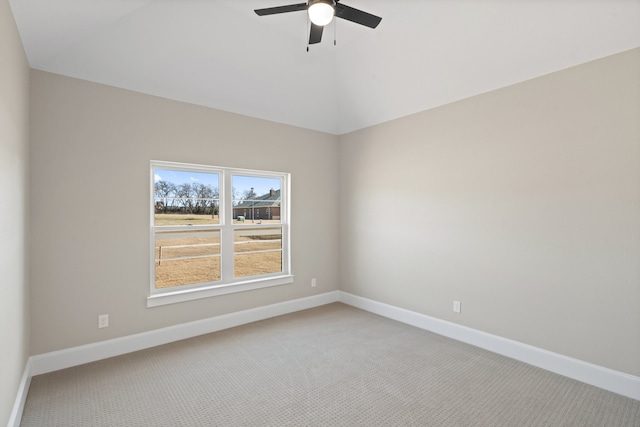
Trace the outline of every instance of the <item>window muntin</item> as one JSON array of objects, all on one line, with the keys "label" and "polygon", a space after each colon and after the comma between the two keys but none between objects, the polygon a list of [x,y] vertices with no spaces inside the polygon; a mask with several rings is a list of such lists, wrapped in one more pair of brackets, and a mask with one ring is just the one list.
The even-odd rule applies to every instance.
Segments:
[{"label": "window muntin", "polygon": [[[151,306],[197,298],[183,295],[170,302],[158,302],[157,297],[172,296],[182,292],[202,291],[206,296],[280,284],[291,283],[289,250],[288,197],[289,175],[282,173],[243,170],[166,162],[151,161],[152,181],[151,225],[152,251],[151,292],[147,305]],[[238,290],[230,290],[235,284]]]}]

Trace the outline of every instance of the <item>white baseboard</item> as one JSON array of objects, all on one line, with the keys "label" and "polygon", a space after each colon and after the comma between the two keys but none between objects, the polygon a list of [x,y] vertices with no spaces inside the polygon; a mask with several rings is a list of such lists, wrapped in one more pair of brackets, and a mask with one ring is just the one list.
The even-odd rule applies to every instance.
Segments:
[{"label": "white baseboard", "polygon": [[112,357],[213,332],[261,320],[327,304],[338,301],[338,294],[336,290],[324,294],[283,302],[227,314],[141,333],[51,352],[37,355],[30,357],[31,367],[30,375],[37,375]]},{"label": "white baseboard", "polygon": [[9,421],[8,427],[19,427],[24,406],[32,376],[67,368],[197,336],[261,320],[328,304],[339,301],[352,306],[494,352],[627,397],[640,401],[640,378],[511,340],[429,316],[340,291],[333,291],[324,294],[283,302],[146,332],[33,356],[28,359]]},{"label": "white baseboard", "polygon": [[31,361],[28,359],[23,372],[23,375],[19,384],[17,395],[6,427],[19,427],[21,423],[21,419],[29,388],[31,380],[31,376],[30,372],[31,368]]},{"label": "white baseboard", "polygon": [[338,301],[338,291],[332,291],[327,293],[278,303],[168,327],[100,342],[32,356],[28,359],[7,426],[12,427],[19,427],[32,376],[55,371],[120,355],[226,329],[261,320],[328,304]]},{"label": "white baseboard", "polygon": [[328,304],[338,301],[338,291],[332,291],[327,293],[278,303],[168,327],[90,344],[32,356],[28,359],[7,426],[12,427],[19,427],[32,376],[55,371],[120,355],[226,329],[261,320]]},{"label": "white baseboard", "polygon": [[363,310],[389,318],[497,353],[558,374],[607,390],[640,401],[640,377],[635,376],[586,362],[491,334],[422,314],[347,293],[339,290],[339,301]]}]

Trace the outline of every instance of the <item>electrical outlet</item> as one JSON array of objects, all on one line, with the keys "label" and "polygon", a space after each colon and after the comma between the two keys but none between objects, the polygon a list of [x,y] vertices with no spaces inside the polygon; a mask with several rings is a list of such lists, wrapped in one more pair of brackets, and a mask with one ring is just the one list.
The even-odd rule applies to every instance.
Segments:
[{"label": "electrical outlet", "polygon": [[311,287],[316,287],[317,281],[316,283],[316,278],[312,278],[311,281]]},{"label": "electrical outlet", "polygon": [[461,313],[461,302],[459,301],[455,301],[454,299],[453,304],[453,311],[457,313]]},{"label": "electrical outlet", "polygon": [[98,318],[98,327],[100,328],[104,328],[109,326],[109,315],[107,314],[103,314],[105,315],[99,315]]}]

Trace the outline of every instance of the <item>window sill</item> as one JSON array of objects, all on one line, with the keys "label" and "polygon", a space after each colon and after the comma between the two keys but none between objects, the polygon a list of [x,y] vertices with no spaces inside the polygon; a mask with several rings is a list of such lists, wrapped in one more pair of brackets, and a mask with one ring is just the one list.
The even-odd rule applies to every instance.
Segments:
[{"label": "window sill", "polygon": [[256,279],[240,282],[185,290],[180,290],[150,295],[147,299],[147,308],[210,297],[240,292],[293,283],[294,275],[285,275],[283,276],[272,277],[261,279]]}]

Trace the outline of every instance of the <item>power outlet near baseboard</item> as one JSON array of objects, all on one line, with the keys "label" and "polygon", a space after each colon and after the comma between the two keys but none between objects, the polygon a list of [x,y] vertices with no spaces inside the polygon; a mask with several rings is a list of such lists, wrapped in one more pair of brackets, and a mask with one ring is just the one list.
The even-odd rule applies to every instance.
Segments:
[{"label": "power outlet near baseboard", "polygon": [[454,300],[453,303],[453,311],[456,313],[461,313],[461,302],[459,301]]},{"label": "power outlet near baseboard", "polygon": [[98,328],[104,328],[109,326],[109,316],[108,314],[98,315]]}]

